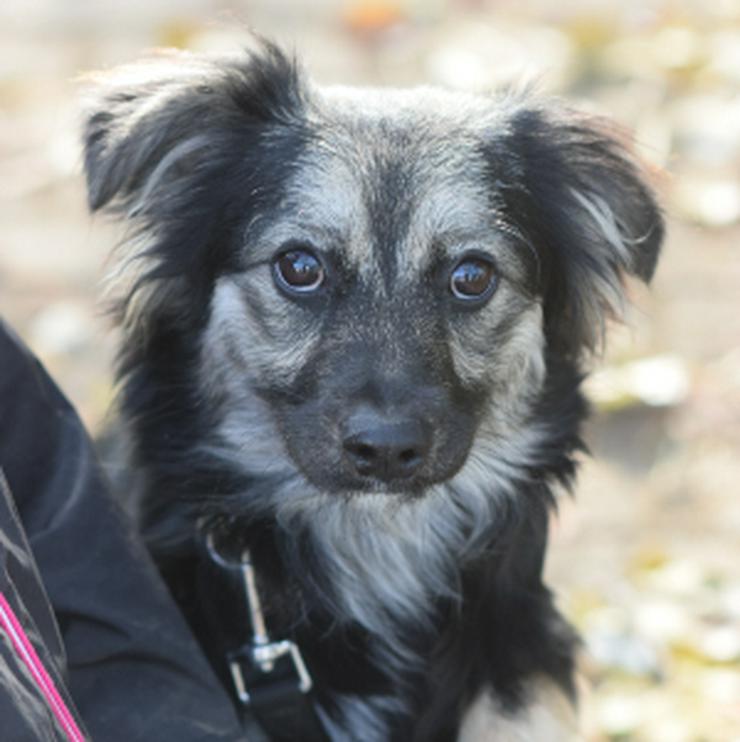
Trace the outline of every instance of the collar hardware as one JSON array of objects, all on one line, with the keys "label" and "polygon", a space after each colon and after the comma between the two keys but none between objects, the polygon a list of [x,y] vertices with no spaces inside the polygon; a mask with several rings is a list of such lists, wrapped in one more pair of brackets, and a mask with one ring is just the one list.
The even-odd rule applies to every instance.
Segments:
[{"label": "collar hardware", "polygon": [[289,639],[272,641],[267,629],[256,580],[255,569],[248,549],[243,549],[238,560],[225,555],[218,549],[213,528],[205,533],[205,544],[209,557],[220,567],[233,571],[239,570],[247,614],[249,618],[251,637],[244,645],[227,656],[232,681],[239,701],[246,705],[252,704],[255,690],[252,686],[264,685],[268,679],[261,676],[268,676],[275,671],[277,664],[281,665],[281,676],[274,681],[284,683],[286,673],[294,679],[294,685],[301,694],[306,694],[313,688],[313,682],[297,644]]}]

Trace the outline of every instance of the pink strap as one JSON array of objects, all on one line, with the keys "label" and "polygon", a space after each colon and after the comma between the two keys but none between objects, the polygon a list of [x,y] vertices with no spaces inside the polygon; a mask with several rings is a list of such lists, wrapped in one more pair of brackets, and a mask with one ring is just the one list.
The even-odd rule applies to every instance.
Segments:
[{"label": "pink strap", "polygon": [[15,650],[31,674],[54,716],[65,733],[69,742],[85,742],[85,738],[76,723],[72,715],[58,692],[54,683],[43,665],[22,626],[4,595],[0,592],[0,626],[10,638]]}]

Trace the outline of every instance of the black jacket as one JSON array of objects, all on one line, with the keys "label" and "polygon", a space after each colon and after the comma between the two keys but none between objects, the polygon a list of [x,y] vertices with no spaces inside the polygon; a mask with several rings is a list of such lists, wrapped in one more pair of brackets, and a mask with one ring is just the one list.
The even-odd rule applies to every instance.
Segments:
[{"label": "black jacket", "polygon": [[101,742],[243,740],[244,733],[228,697],[217,682],[146,553],[109,494],[90,441],[74,411],[38,363],[0,321],[0,735],[5,742],[94,739]]}]

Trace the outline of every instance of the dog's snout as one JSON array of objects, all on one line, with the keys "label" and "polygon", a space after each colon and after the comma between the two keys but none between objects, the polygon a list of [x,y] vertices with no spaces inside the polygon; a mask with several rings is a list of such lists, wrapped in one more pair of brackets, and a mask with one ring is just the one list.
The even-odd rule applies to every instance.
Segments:
[{"label": "dog's snout", "polygon": [[369,413],[360,413],[350,417],[346,424],[343,445],[345,457],[356,473],[366,477],[372,477],[385,481],[409,478],[421,468],[431,447],[431,436],[427,426],[420,421],[412,419],[390,419]]}]

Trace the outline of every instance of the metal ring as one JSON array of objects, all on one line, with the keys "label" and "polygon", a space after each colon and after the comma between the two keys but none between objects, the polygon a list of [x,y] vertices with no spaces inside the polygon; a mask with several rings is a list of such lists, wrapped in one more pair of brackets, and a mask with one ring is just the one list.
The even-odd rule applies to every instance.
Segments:
[{"label": "metal ring", "polygon": [[240,567],[240,563],[226,558],[219,552],[215,544],[214,530],[212,529],[205,533],[205,543],[208,554],[213,561],[220,566],[229,569],[237,569]]},{"label": "metal ring", "polygon": [[205,519],[201,519],[198,523],[198,529],[204,536],[204,542],[206,550],[211,560],[218,565],[226,569],[234,570],[243,568],[244,564],[250,564],[249,553],[247,549],[242,550],[241,559],[231,559],[225,556],[218,548],[216,544],[215,535],[218,526],[212,525],[206,529],[205,527]]}]

